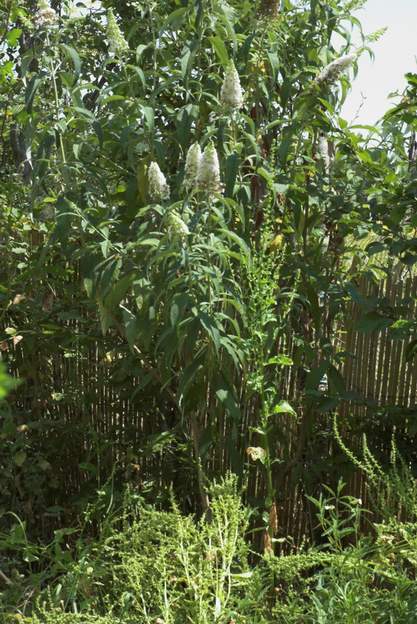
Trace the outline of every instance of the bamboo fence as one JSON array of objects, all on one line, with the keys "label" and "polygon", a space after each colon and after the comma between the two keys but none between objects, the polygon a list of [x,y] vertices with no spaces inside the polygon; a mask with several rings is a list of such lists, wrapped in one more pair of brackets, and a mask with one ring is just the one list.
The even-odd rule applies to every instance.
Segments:
[{"label": "bamboo fence", "polygon": [[[172,486],[185,492],[197,486],[188,481],[191,471],[176,461],[175,452],[146,454],[143,450],[151,436],[169,431],[174,418],[172,405],[161,400],[146,402],[138,390],[142,381],[128,363],[124,370],[119,361],[115,376],[111,341],[91,334],[77,352],[77,343],[70,340],[71,348],[46,354],[35,350],[28,355],[23,344],[17,350],[15,373],[27,379],[23,389],[16,393],[16,403],[21,411],[44,425],[37,439],[42,451],[42,438],[49,448],[56,437],[56,455],[47,457],[53,467],[53,478],[56,495],[49,498],[49,505],[68,503],[87,492],[92,481],[99,487],[108,476],[115,462],[124,472],[126,479],[135,482],[138,488],[146,488],[150,482],[163,490]],[[378,410],[390,407],[411,411],[416,405],[417,369],[412,360],[406,361],[407,340],[395,340],[387,329],[364,334],[355,327],[363,310],[352,301],[348,307],[342,333],[338,337],[342,351],[349,352],[343,367],[343,376],[351,398],[343,401],[337,410],[342,432],[346,431],[347,442],[357,449],[360,441],[354,432],[355,423],[367,423]],[[301,424],[292,416],[280,417],[281,435],[276,440],[274,475],[279,516],[279,537],[290,537],[288,543],[298,545],[311,537],[315,527],[314,512],[305,495],[316,493],[315,485],[328,480],[332,483],[334,463],[325,471],[329,458],[338,458],[345,469],[348,463],[337,448],[332,432],[332,415],[315,414],[309,430],[301,431]],[[378,283],[362,282],[359,289],[364,297],[385,301],[395,318],[414,318],[417,295],[417,277],[400,281],[393,275]],[[232,437],[242,458],[249,442],[248,431],[253,422],[243,419],[239,430],[231,431],[229,419],[219,415],[216,421],[216,442],[206,454],[204,464],[209,474],[222,474],[232,465],[224,441]],[[288,367],[281,388],[282,395],[301,411],[302,380],[296,367]],[[247,497],[249,502],[262,499],[265,493],[262,468],[248,465]],[[367,502],[366,481],[362,473],[350,470],[346,472],[349,492]],[[85,326],[86,319],[67,321],[66,330],[75,335]],[[393,425],[388,421],[377,439],[390,440]],[[292,344],[290,335],[286,347],[291,355]],[[212,426],[207,415],[202,428]],[[28,356],[30,360],[30,374],[28,380]],[[300,445],[301,435],[308,436]]]}]

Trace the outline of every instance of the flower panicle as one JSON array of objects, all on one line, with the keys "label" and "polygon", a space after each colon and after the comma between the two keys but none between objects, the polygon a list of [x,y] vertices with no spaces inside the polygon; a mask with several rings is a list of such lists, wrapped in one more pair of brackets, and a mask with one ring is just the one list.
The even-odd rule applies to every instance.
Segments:
[{"label": "flower panicle", "polygon": [[151,162],[148,169],[148,180],[149,192],[150,198],[154,201],[161,201],[169,199],[170,194],[170,190],[165,177],[161,170],[159,166],[156,162]]},{"label": "flower panicle", "polygon": [[351,65],[357,57],[357,53],[353,53],[346,55],[342,56],[336,59],[327,65],[319,74],[316,79],[316,83],[319,85],[323,84],[327,84],[335,82],[346,69],[351,66]]},{"label": "flower panicle", "polygon": [[330,168],[331,161],[329,153],[329,149],[327,137],[323,134],[320,134],[318,141],[317,148],[317,152],[320,158],[324,165],[326,172],[328,172]]},{"label": "flower panicle", "polygon": [[117,22],[114,14],[112,9],[108,9],[107,14],[107,25],[106,32],[109,45],[110,52],[116,55],[120,55],[129,50],[129,47]]},{"label": "flower panicle", "polygon": [[223,83],[221,89],[220,98],[221,104],[232,110],[239,110],[243,105],[243,92],[240,81],[240,77],[232,60],[225,71]]},{"label": "flower panicle", "polygon": [[198,177],[199,169],[202,157],[202,152],[199,144],[196,142],[191,145],[187,153],[185,166],[185,170],[184,185],[187,191],[189,191],[198,186]]},{"label": "flower panicle", "polygon": [[213,143],[209,143],[203,153],[198,170],[198,187],[209,194],[219,193],[222,189],[220,178],[220,168],[218,155]]},{"label": "flower panicle", "polygon": [[173,210],[168,213],[167,220],[168,232],[174,237],[178,237],[184,240],[190,233],[189,229],[187,225],[176,211]]}]

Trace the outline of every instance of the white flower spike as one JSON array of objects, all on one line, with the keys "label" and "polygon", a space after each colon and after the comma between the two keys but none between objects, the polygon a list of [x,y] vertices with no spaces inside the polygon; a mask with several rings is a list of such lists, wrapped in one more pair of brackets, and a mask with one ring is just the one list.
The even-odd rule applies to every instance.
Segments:
[{"label": "white flower spike", "polygon": [[318,141],[317,152],[324,165],[326,172],[328,172],[330,167],[331,159],[330,159],[328,143],[326,136],[324,134],[320,134]]},{"label": "white flower spike", "polygon": [[107,38],[109,45],[110,52],[116,55],[120,55],[130,49],[117,22],[112,9],[107,10],[107,26],[106,30]]},{"label": "white flower spike", "polygon": [[332,83],[336,81],[340,76],[354,61],[357,57],[356,52],[351,54],[342,56],[336,59],[326,66],[320,73],[316,79],[316,83],[320,85],[326,83]]},{"label": "white flower spike", "polygon": [[153,201],[158,201],[165,200],[169,199],[170,191],[169,187],[166,181],[166,179],[159,166],[156,162],[152,162],[149,166],[148,172],[148,176],[149,194]]},{"label": "white flower spike", "polygon": [[176,211],[171,211],[168,215],[167,220],[168,230],[171,235],[183,239],[190,234],[189,228]]},{"label": "white flower spike", "polygon": [[201,159],[198,171],[198,187],[210,194],[222,191],[221,190],[220,173],[220,167],[217,152],[213,144],[209,143],[205,149]]},{"label": "white flower spike", "polygon": [[239,110],[243,105],[243,91],[240,82],[239,75],[232,60],[226,70],[220,96],[220,101],[224,106],[233,110]]},{"label": "white flower spike", "polygon": [[202,152],[199,144],[196,141],[189,149],[187,153],[185,167],[185,172],[184,185],[188,192],[189,191],[197,187],[197,182],[199,169],[202,156]]}]

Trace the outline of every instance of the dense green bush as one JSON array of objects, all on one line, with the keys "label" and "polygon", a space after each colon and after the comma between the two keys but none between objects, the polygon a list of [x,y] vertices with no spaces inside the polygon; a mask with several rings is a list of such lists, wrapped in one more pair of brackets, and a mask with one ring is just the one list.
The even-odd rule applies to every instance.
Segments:
[{"label": "dense green bush", "polygon": [[[416,259],[416,75],[408,73],[405,97],[375,128],[352,127],[339,115],[359,59],[382,33],[363,34],[355,12],[363,0],[218,0],[102,1],[94,9],[74,15],[66,1],[5,0],[0,7],[0,357],[22,382],[16,390],[0,368],[0,606],[11,622],[124,624],[370,622],[413,622],[415,607],[416,486],[415,413],[412,405],[382,404],[347,387],[342,373],[356,362],[344,341],[349,306],[353,303],[361,310],[354,330],[365,335],[386,333],[397,342],[391,364],[412,366],[417,344],[412,294],[399,303],[373,293],[387,276],[411,277]],[[337,483],[361,472],[372,508],[365,514],[359,501]],[[291,527],[280,523],[280,512],[292,508]],[[350,415],[358,405],[366,410],[365,418]],[[356,30],[361,46],[352,48],[352,30]],[[364,295],[363,280],[375,288]]]},{"label": "dense green bush", "polygon": [[[349,126],[339,115],[357,59],[380,34],[363,35],[353,11],[364,3],[344,0],[297,2],[173,1],[100,5],[79,18],[68,14],[65,1],[54,3],[57,14],[46,7],[10,0],[1,11],[4,38],[0,97],[4,109],[2,150],[5,167],[0,199],[1,245],[2,356],[24,381],[13,417],[5,426],[8,469],[2,478],[11,508],[43,534],[65,514],[69,523],[111,473],[120,481],[138,465],[151,497],[165,500],[172,485],[183,509],[206,509],[205,482],[229,469],[258,487],[248,494],[266,517],[285,501],[278,499],[285,478],[314,496],[323,481],[350,469],[337,452],[317,463],[329,438],[330,411],[364,401],[343,384],[343,364],[353,356],[340,343],[342,321],[351,300],[363,306],[362,332],[377,331],[390,327],[401,342],[413,336],[414,323],[392,313],[381,300],[362,297],[358,284],[364,274],[377,282],[401,259],[404,267],[413,263],[413,174],[406,143],[398,137],[414,130],[403,106],[390,112],[383,127],[370,129],[372,139]],[[385,454],[391,437],[372,415],[379,446]],[[408,423],[397,419],[407,460],[414,453],[407,441]],[[362,34],[363,47],[351,50],[351,28]],[[196,178],[198,149],[205,150],[205,166]],[[356,430],[371,428],[368,421],[345,425]],[[413,101],[412,76],[407,101]]]}]

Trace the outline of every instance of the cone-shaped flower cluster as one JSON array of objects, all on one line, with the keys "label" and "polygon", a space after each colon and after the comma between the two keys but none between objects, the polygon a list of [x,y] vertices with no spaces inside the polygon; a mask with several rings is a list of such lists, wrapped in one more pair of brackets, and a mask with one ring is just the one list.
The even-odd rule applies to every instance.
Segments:
[{"label": "cone-shaped flower cluster", "polygon": [[110,52],[116,55],[120,55],[121,54],[129,49],[129,47],[125,39],[113,13],[112,9],[107,10],[107,27],[106,32],[109,45]]},{"label": "cone-shaped flower cluster", "polygon": [[189,191],[197,187],[198,175],[202,154],[200,146],[196,141],[189,149],[186,157],[185,172],[184,185],[187,191]]},{"label": "cone-shaped flower cluster", "polygon": [[[220,167],[218,155],[213,143],[209,143],[203,153],[197,141],[188,150],[186,159],[185,170],[184,187],[188,192],[194,189],[203,191],[209,194],[220,193],[222,189],[220,174]],[[148,168],[148,189],[151,200],[156,202],[169,199],[170,194],[170,190],[165,177],[159,166],[156,162],[152,162]]]},{"label": "cone-shaped flower cluster", "polygon": [[320,73],[316,79],[316,84],[332,83],[336,81],[339,77],[353,62],[357,56],[355,52],[351,54],[342,56],[328,64]]},{"label": "cone-shaped flower cluster", "polygon": [[221,192],[220,171],[220,167],[217,152],[213,144],[209,143],[205,149],[201,159],[198,171],[198,187],[203,190],[211,194],[212,193]]},{"label": "cone-shaped flower cluster", "polygon": [[40,0],[38,3],[38,10],[35,17],[35,22],[38,27],[45,27],[54,25],[57,21],[57,15],[55,9],[51,8],[46,0]]},{"label": "cone-shaped flower cluster", "polygon": [[148,182],[149,192],[150,198],[154,201],[160,201],[165,200],[169,198],[170,192],[166,179],[159,166],[156,162],[152,162],[149,166],[148,173]]},{"label": "cone-shaped flower cluster", "polygon": [[168,230],[171,235],[176,236],[183,239],[190,234],[189,228],[176,211],[171,211],[168,215],[167,220]]},{"label": "cone-shaped flower cluster", "polygon": [[320,158],[324,164],[326,172],[330,167],[330,159],[329,152],[328,143],[327,139],[325,135],[321,134],[318,141],[317,151]]},{"label": "cone-shaped flower cluster", "polygon": [[241,108],[243,104],[243,93],[238,72],[237,71],[233,62],[231,62],[227,68],[225,74],[223,84],[221,88],[220,99],[222,104],[228,108],[235,110],[237,110]]}]

